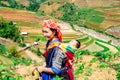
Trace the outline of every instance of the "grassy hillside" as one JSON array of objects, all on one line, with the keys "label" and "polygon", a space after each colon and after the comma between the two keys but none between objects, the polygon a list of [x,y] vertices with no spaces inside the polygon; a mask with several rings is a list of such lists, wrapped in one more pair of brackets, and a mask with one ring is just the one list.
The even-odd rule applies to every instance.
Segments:
[{"label": "grassy hillside", "polygon": [[[114,0],[109,0],[105,1],[101,0],[97,1],[99,0],[94,0],[94,2],[91,0],[69,0],[62,2],[64,1],[51,0],[49,1],[48,2],[41,5],[39,10],[42,11],[44,11],[45,14],[48,15],[52,16],[58,19],[63,20],[67,22],[71,22],[70,21],[74,24],[76,24],[82,26],[86,26],[93,29],[99,29],[97,30],[101,29],[104,30],[114,25],[115,26],[119,25],[120,23],[119,24],[120,18],[120,14],[119,10],[120,8],[119,6],[120,2],[116,0],[112,1]],[[117,12],[112,12],[115,10]],[[65,8],[66,6],[66,10]],[[81,5],[82,4],[84,5]]]},{"label": "grassy hillside", "polygon": [[[18,9],[19,8],[0,7],[0,17],[3,17],[5,21],[12,21],[16,23],[16,27],[18,27],[21,33],[22,32],[28,32],[28,35],[24,36],[24,43],[27,45],[31,44],[35,41],[36,41],[40,40],[37,46],[33,46],[28,50],[26,50],[20,53],[19,57],[15,57],[8,54],[3,56],[0,55],[0,71],[4,71],[4,72],[0,72],[0,79],[14,80],[18,79],[19,80],[34,80],[38,77],[38,73],[36,72],[37,76],[33,76],[31,75],[32,71],[36,65],[37,66],[42,65],[43,61],[43,59],[41,55],[41,51],[45,50],[45,45],[46,41],[41,32],[41,27],[43,20],[48,19],[53,19],[59,22],[60,26],[62,27],[63,41],[64,42],[68,42],[73,39],[78,39],[81,43],[82,44],[80,49],[75,53],[75,57],[74,72],[76,80],[119,80],[120,78],[120,48],[117,46],[111,45],[111,41],[106,42],[96,39],[93,37],[83,33],[76,29],[78,31],[74,31],[75,29],[76,28],[72,25],[75,24],[79,26],[80,26],[97,30],[99,30],[104,33],[108,32],[109,34],[112,29],[116,34],[116,30],[118,31],[117,36],[119,36],[119,32],[120,28],[118,27],[120,20],[120,6],[114,6],[120,3],[118,2],[117,4],[117,0],[106,0],[108,1],[100,0],[94,0],[94,3],[92,2],[93,0],[46,0],[46,2],[40,4],[40,6],[39,10],[35,12],[31,11]],[[8,44],[11,46],[6,46],[3,48],[3,46],[0,46],[0,51],[3,53],[0,53],[0,54],[4,53],[8,49],[4,49],[5,47],[8,48],[9,53],[13,54],[18,52],[15,50],[24,49],[20,47],[15,43],[16,44],[11,43],[13,44]],[[15,1],[19,2],[25,6],[29,6],[29,1],[27,0],[17,0]],[[14,64],[12,66],[8,64],[9,65],[3,65],[7,63],[6,62]],[[6,5],[10,6],[8,2],[7,1],[3,1]],[[43,0],[39,0],[37,1],[41,1]],[[39,61],[39,63],[36,62]],[[5,71],[6,74],[4,74]],[[9,73],[7,72],[10,71]]]}]

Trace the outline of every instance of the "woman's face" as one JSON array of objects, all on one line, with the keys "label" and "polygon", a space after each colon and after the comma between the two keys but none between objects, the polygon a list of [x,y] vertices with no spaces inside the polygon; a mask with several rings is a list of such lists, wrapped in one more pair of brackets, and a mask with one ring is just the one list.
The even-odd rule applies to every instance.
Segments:
[{"label": "woman's face", "polygon": [[49,29],[50,28],[44,27],[42,29],[43,36],[47,39],[45,40],[52,40],[55,36],[54,35],[56,34]]}]

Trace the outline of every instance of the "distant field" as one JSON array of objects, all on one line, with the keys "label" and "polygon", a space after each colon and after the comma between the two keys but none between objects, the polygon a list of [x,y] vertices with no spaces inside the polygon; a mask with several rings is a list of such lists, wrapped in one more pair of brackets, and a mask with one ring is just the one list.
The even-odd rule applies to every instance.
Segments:
[{"label": "distant field", "polygon": [[106,32],[119,38],[120,38],[120,26],[116,27],[118,26],[114,27],[113,27],[106,30]]},{"label": "distant field", "polygon": [[105,9],[103,10],[102,8],[103,13],[104,11],[105,19],[104,21],[100,26],[101,29],[106,29],[112,26],[115,26],[120,25],[119,21],[120,23],[120,11],[119,13],[120,8],[112,8],[110,9]]},{"label": "distant field", "polygon": [[35,18],[34,12],[27,11],[23,10],[16,10],[8,8],[5,9],[5,8],[0,7],[0,16],[4,18],[5,20],[12,21],[16,22],[19,27],[25,26],[28,27],[39,27],[39,23],[41,22],[41,19],[40,19],[36,17]]}]

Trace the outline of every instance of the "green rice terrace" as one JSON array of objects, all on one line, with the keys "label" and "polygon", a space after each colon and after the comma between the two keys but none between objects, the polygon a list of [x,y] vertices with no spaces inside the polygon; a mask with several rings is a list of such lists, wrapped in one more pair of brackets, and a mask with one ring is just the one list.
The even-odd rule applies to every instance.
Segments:
[{"label": "green rice terrace", "polygon": [[[41,28],[43,20],[50,19],[52,19],[58,22],[61,27],[61,31],[63,36],[63,43],[66,43],[73,39],[77,39],[81,42],[81,46],[75,53],[75,59],[73,67],[74,70],[75,80],[120,80],[120,5],[120,1],[118,0],[105,0],[107,1],[99,0],[94,0],[94,2],[92,2],[92,0],[57,0],[1,0],[0,3],[0,80],[35,80],[39,76],[37,71],[35,72],[36,76],[32,76],[32,72],[35,67],[43,64],[44,59],[42,56],[42,52],[44,51],[45,47],[46,41],[42,34]],[[38,43],[37,45],[34,43]],[[59,78],[56,80],[60,80]]]}]

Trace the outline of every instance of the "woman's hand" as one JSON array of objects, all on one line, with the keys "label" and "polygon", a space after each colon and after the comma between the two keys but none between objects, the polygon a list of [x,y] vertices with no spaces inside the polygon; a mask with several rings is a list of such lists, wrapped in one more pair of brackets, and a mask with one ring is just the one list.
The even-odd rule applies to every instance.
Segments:
[{"label": "woman's hand", "polygon": [[37,69],[36,70],[40,73],[44,72],[52,74],[56,74],[51,70],[53,69],[42,66],[39,66],[35,68]]},{"label": "woman's hand", "polygon": [[46,68],[42,66],[38,66],[36,69],[38,70],[38,72],[42,73],[45,69]]}]

